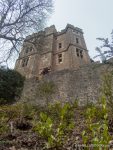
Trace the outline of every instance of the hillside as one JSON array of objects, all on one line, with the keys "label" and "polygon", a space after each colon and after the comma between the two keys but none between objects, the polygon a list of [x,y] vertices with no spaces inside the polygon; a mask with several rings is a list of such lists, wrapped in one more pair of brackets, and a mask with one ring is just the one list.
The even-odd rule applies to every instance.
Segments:
[{"label": "hillside", "polygon": [[78,106],[77,101],[72,104],[66,103],[62,106],[58,101],[56,104],[47,106],[46,107],[34,106],[30,104],[24,103],[18,103],[14,105],[9,106],[0,106],[0,120],[1,118],[0,127],[0,150],[34,150],[38,149],[41,150],[45,149],[54,150],[64,150],[75,149],[78,147],[89,149],[90,144],[94,144],[91,146],[95,146],[96,149],[98,149],[98,146],[102,147],[111,147],[113,136],[113,113],[110,106],[106,102],[105,97],[102,97],[101,102],[98,106],[94,106],[94,105],[90,103],[82,107]]}]

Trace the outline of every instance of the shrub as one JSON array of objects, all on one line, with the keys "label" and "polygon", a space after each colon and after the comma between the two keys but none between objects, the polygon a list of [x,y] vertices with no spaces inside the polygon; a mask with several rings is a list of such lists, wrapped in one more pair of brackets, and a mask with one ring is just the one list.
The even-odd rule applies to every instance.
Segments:
[{"label": "shrub", "polygon": [[10,103],[14,101],[15,101],[16,98],[19,98],[20,94],[21,93],[24,82],[24,77],[23,77],[17,72],[13,70],[8,69],[0,68],[0,104]]}]

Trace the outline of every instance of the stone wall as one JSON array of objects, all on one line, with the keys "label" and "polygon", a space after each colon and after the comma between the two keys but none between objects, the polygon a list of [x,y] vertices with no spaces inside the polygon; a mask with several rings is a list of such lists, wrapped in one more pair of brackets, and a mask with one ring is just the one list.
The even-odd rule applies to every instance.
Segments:
[{"label": "stone wall", "polygon": [[79,100],[79,103],[80,105],[85,104],[89,102],[93,102],[95,103],[97,101],[100,94],[100,89],[102,81],[102,78],[103,74],[110,70],[113,70],[113,68],[106,64],[107,65],[101,64],[92,64],[79,68],[81,69],[75,70],[64,70],[52,73],[49,74],[44,76],[41,80],[35,79],[37,78],[27,79],[25,82],[24,89],[22,95],[21,100],[32,102],[37,105],[38,104],[42,104],[40,105],[46,104],[46,99],[38,96],[37,93],[38,88],[44,81],[48,82],[52,81],[54,83],[55,87],[55,93],[51,95],[50,96],[49,100],[50,102],[59,101],[64,102],[69,101],[71,102],[77,99]]}]

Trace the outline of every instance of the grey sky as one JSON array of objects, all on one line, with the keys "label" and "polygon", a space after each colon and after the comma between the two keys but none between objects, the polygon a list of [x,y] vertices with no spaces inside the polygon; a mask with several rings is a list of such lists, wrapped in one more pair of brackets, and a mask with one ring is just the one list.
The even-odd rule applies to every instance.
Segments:
[{"label": "grey sky", "polygon": [[54,7],[55,6],[53,14],[48,23],[48,26],[55,24],[57,30],[61,30],[61,29],[65,28],[66,24],[69,23],[77,27],[79,27],[83,29],[86,42],[89,52],[89,53],[91,57],[95,56],[95,48],[97,45],[101,45],[102,44],[95,39],[98,37],[110,37],[110,34],[113,28],[113,0],[56,0],[55,3]]}]

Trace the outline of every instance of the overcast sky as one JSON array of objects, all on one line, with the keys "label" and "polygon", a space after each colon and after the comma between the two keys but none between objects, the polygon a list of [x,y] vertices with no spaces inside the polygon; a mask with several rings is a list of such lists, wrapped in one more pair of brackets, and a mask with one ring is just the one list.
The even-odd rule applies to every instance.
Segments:
[{"label": "overcast sky", "polygon": [[95,48],[97,45],[101,45],[102,44],[95,39],[98,37],[109,37],[111,36],[111,32],[113,28],[113,0],[55,0],[54,9],[54,11],[48,23],[48,26],[54,24],[58,30],[64,29],[67,23],[69,23],[75,26],[76,27],[82,28],[84,32],[84,35],[89,53],[91,57],[95,56],[96,53]]}]

